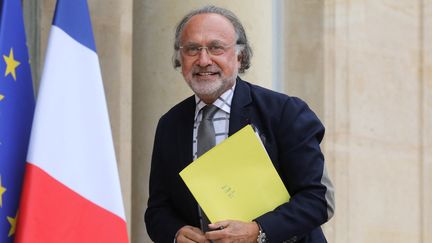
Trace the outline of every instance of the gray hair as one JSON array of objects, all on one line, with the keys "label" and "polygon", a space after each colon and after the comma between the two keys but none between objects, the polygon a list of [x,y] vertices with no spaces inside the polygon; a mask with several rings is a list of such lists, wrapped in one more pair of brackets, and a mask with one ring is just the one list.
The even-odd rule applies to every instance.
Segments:
[{"label": "gray hair", "polygon": [[226,9],[209,5],[211,6],[205,6],[201,8],[192,11],[183,18],[179,23],[176,28],[175,36],[174,49],[173,62],[174,68],[180,67],[181,63],[179,57],[180,41],[180,37],[183,31],[185,26],[188,22],[193,16],[201,14],[212,13],[220,15],[226,18],[231,22],[234,27],[235,32],[237,37],[236,45],[242,48],[237,49],[240,53],[240,64],[239,73],[244,73],[250,66],[250,60],[252,56],[252,50],[247,39],[245,31],[240,21],[233,12]]}]

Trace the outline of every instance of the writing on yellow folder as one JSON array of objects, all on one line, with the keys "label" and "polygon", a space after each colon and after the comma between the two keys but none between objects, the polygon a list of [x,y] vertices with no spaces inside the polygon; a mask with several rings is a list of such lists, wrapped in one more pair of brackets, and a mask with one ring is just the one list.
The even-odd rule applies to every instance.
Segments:
[{"label": "writing on yellow folder", "polygon": [[249,124],[201,156],[181,171],[180,175],[195,198],[209,219],[212,223],[223,220],[235,220],[250,221],[267,212],[271,211],[281,204],[288,202],[290,196],[274,167],[260,139],[255,133]]}]

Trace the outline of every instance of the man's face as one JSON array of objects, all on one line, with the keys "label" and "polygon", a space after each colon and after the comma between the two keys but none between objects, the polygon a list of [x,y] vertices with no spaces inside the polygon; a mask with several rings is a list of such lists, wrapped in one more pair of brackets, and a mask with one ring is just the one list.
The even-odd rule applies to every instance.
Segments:
[{"label": "man's face", "polygon": [[[236,34],[233,25],[223,16],[216,14],[199,14],[191,18],[186,25],[180,37],[180,44],[183,48],[180,51],[181,67],[184,78],[195,94],[199,97],[206,103],[211,103],[227,90],[232,87],[235,82],[240,64],[239,58],[235,50]],[[222,53],[211,54],[207,49],[200,49],[196,55],[191,55],[186,51],[204,46],[209,47],[223,47]]]}]

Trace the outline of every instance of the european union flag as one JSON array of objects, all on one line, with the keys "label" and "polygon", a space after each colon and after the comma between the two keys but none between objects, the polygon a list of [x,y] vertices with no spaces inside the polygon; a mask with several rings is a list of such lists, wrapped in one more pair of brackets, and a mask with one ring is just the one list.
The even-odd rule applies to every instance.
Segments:
[{"label": "european union flag", "polygon": [[0,39],[0,243],[6,243],[13,242],[18,212],[19,201],[29,139],[35,103],[30,69],[28,52],[26,42],[22,10],[21,4],[21,0],[1,0]]}]

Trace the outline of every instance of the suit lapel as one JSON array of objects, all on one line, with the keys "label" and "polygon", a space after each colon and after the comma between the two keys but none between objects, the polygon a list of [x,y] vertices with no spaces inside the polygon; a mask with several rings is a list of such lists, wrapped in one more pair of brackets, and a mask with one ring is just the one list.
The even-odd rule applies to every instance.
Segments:
[{"label": "suit lapel", "polygon": [[192,154],[193,152],[193,148],[192,144],[193,140],[193,132],[195,108],[196,105],[194,96],[193,96],[184,101],[187,102],[183,105],[181,110],[176,118],[179,126],[176,126],[176,131],[177,137],[175,145],[178,147],[174,150],[178,151],[178,154],[173,153],[173,156],[179,156],[171,159],[178,162],[176,170],[177,180],[173,194],[176,198],[176,199],[185,209],[184,211],[190,212],[189,219],[194,220],[194,225],[199,226],[198,208],[197,203],[185,184],[178,174],[182,170],[188,165],[192,162],[193,158]]},{"label": "suit lapel", "polygon": [[229,135],[233,134],[245,126],[251,123],[250,118],[250,108],[249,104],[251,104],[252,100],[249,87],[246,82],[243,81],[238,77],[235,89],[232,103],[231,108],[230,120],[229,129]]},{"label": "suit lapel", "polygon": [[183,114],[182,115],[182,119],[178,119],[181,123],[180,129],[178,129],[178,147],[182,154],[182,160],[181,158],[182,163],[181,168],[185,167],[192,162],[193,158],[192,154],[193,152],[192,142],[193,140],[193,129],[194,123],[195,105],[196,107],[194,95],[187,100],[187,104]]}]

